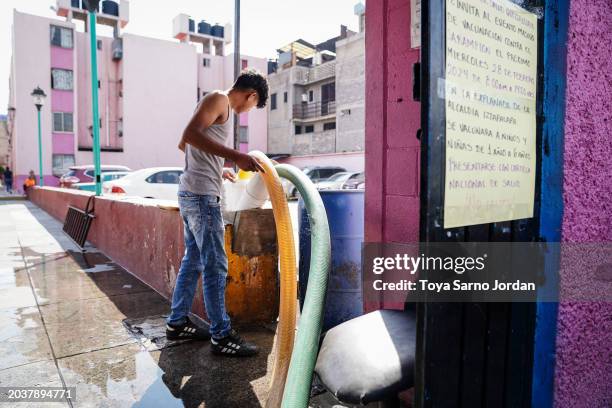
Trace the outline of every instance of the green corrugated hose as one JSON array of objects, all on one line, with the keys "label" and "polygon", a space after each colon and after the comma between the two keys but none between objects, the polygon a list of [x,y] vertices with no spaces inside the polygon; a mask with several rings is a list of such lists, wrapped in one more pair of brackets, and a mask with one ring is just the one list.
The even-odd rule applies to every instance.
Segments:
[{"label": "green corrugated hose", "polygon": [[319,342],[322,326],[325,298],[331,261],[331,252],[330,233],[326,211],[322,200],[316,188],[309,178],[300,170],[292,165],[284,164],[274,166],[280,176],[287,179],[293,183],[301,195],[308,213],[311,230],[311,253],[307,289],[296,337],[282,399],[282,408],[306,408],[308,405],[313,374],[318,352]]}]

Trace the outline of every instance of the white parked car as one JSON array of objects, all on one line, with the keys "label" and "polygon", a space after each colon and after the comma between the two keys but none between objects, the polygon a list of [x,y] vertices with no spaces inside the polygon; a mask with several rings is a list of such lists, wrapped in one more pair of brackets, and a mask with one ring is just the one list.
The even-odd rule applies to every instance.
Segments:
[{"label": "white parked car", "polygon": [[179,167],[157,167],[155,168],[148,168],[135,171],[119,179],[103,183],[103,192],[106,194],[118,194],[148,198],[171,200],[177,200],[178,185],[180,177],[184,170]]}]

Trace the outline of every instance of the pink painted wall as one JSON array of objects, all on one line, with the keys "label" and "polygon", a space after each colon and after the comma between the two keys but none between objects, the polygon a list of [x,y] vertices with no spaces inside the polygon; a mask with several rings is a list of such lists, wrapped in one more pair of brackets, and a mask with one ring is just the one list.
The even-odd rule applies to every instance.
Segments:
[{"label": "pink painted wall", "polygon": [[249,124],[249,115],[248,113],[244,113],[239,115],[239,125],[242,126],[248,126]]},{"label": "pink painted wall", "polygon": [[71,133],[58,133],[54,132],[52,135],[52,150],[53,154],[74,154],[74,135]]},{"label": "pink painted wall", "polygon": [[51,98],[50,104],[52,112],[74,112],[74,93],[71,91],[51,89]]},{"label": "pink painted wall", "polygon": [[[98,52],[99,96],[99,115],[102,121],[100,137],[102,147],[123,148],[123,152],[101,152],[101,164],[123,164],[134,169],[157,166],[183,166],[183,155],[177,148],[178,140],[196,105],[198,84],[202,90],[225,89],[233,82],[233,56],[211,56],[212,68],[203,68],[201,56],[194,45],[125,34],[123,59],[118,62],[112,60],[112,38],[98,36],[103,46]],[[69,142],[65,136],[52,136],[52,111],[74,112],[73,150],[77,165],[93,163],[92,151],[79,151],[76,146],[91,147],[92,139],[88,127],[92,122],[89,46],[87,34],[76,30],[75,25],[59,19],[46,18],[14,11],[13,19],[10,105],[16,107],[14,148],[12,155],[16,177],[25,176],[32,169],[38,172],[38,150],[36,116],[30,93],[38,84],[49,96],[42,112],[43,155],[45,176],[52,174],[52,153],[68,152]],[[267,137],[267,117],[265,109],[250,112],[247,119],[250,136],[249,149],[265,150]],[[51,90],[50,71],[51,67],[74,69],[74,92]],[[50,45],[50,23],[74,29],[74,49],[65,50]],[[263,72],[267,69],[266,59],[244,56],[252,66]],[[124,137],[118,137],[118,121],[122,116]]]},{"label": "pink painted wall", "polygon": [[[137,199],[119,199],[109,196],[95,197],[95,216],[88,235],[88,241],[110,258],[167,299],[171,299],[184,248],[183,242],[183,227],[179,212],[174,210],[160,209],[155,200]],[[273,289],[277,286],[275,269],[277,254],[238,258],[228,252],[230,259],[227,292],[227,308],[233,322],[240,324],[259,324],[276,319],[278,308],[278,293]],[[84,209],[87,201],[92,193],[70,189],[34,188],[28,192],[28,199],[57,219],[63,222],[69,205]],[[206,319],[200,279],[191,310],[201,317]],[[244,270],[250,271],[248,277],[244,278]],[[138,247],[137,252],[132,249]]]},{"label": "pink painted wall", "polygon": [[183,131],[191,116],[196,105],[197,77],[196,65],[197,59],[195,48],[191,45],[149,38],[131,34],[123,34],[123,107],[124,153],[107,153],[108,164],[123,164],[135,169],[154,166],[182,166],[184,162],[183,154],[177,147]]},{"label": "pink painted wall", "polygon": [[[385,2],[370,1],[366,3],[366,93],[365,167],[366,175],[365,220],[365,240],[369,242],[417,242],[419,238],[419,153],[420,145],[416,133],[420,126],[420,104],[412,100],[412,65],[419,60],[419,49],[410,49],[410,0],[390,0]],[[368,311],[383,307],[388,308],[404,306],[387,303],[365,305]]]},{"label": "pink painted wall", "polygon": [[[609,0],[572,0],[570,4],[570,13],[568,45],[564,167],[564,213],[562,239],[567,242],[612,242],[612,75],[612,14]],[[556,407],[612,407],[612,303],[561,303],[559,307],[555,401]]]},{"label": "pink painted wall", "polygon": [[[100,84],[98,91],[98,99],[99,117],[101,121],[100,134],[100,143],[102,148],[106,147],[119,149],[123,147],[123,138],[119,137],[117,130],[117,122],[122,114],[122,102],[119,96],[122,61],[112,61],[112,38],[98,36],[98,40],[102,42],[102,50],[97,49],[98,71],[98,77]],[[76,60],[75,81],[78,116],[75,125],[77,129],[78,141],[78,146],[92,148],[93,142],[89,128],[92,123],[91,84],[90,65],[90,50],[88,33],[80,32],[75,32],[76,54]],[[77,158],[77,164],[93,164],[93,157],[86,162],[79,162]],[[88,156],[79,152],[78,157]]]},{"label": "pink painted wall", "polygon": [[[51,66],[50,23],[68,27],[74,25],[57,20],[35,16],[19,12],[13,11],[11,83],[12,93],[10,104],[16,108],[14,122],[14,131],[12,159],[16,182],[18,189],[30,170],[34,170],[37,175],[39,166],[38,157],[37,122],[37,113],[32,101],[30,94],[36,86],[40,86],[48,95],[46,103],[41,112],[41,121],[43,168],[45,179],[51,183],[57,181],[52,175],[52,110],[58,102],[64,104],[62,97],[56,98],[51,90],[50,71]],[[61,65],[67,62],[61,58]]]},{"label": "pink painted wall", "polygon": [[64,48],[55,46],[50,46],[51,54],[51,67],[56,68],[69,69],[73,69],[73,49]]},{"label": "pink painted wall", "polygon": [[[225,65],[228,61],[225,57],[200,53],[197,54],[197,63],[196,63],[198,75],[198,85],[200,88],[200,92],[209,92],[218,89],[225,89],[228,85],[225,78]],[[203,66],[203,58],[206,58],[210,60],[210,66],[206,67]]]},{"label": "pink painted wall", "polygon": [[[267,109],[260,109],[254,108],[246,115],[240,115],[240,125],[244,126],[248,126],[248,135],[249,141],[248,146],[248,150],[259,150],[263,152],[267,152]],[[241,55],[241,59],[247,61],[247,67],[252,68],[257,70],[265,75],[267,72],[267,59]],[[225,57],[225,81],[228,88],[233,82],[234,75],[233,72],[233,54],[230,54]]]},{"label": "pink painted wall", "polygon": [[[74,48],[68,49],[55,46],[50,46],[50,64],[51,68],[60,68],[74,71]],[[51,112],[66,112],[73,113],[74,119],[74,90],[70,91],[51,89]],[[75,148],[74,137],[74,133],[57,133],[53,132],[51,138],[52,154],[74,154]],[[50,185],[56,185],[55,183]]]}]

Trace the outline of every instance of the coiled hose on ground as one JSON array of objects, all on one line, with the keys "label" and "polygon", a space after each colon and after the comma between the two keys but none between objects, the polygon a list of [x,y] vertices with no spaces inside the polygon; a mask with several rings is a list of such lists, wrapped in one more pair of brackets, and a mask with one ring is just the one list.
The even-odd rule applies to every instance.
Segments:
[{"label": "coiled hose on ground", "polygon": [[282,408],[306,408],[308,405],[313,374],[318,352],[320,334],[321,334],[325,300],[331,260],[331,252],[330,233],[326,211],[322,200],[316,188],[309,178],[299,168],[286,164],[280,164],[274,167],[280,176],[287,179],[293,183],[301,195],[308,213],[311,230],[311,253],[307,289],[288,373],[284,389],[282,401]]},{"label": "coiled hose on ground", "polygon": [[261,174],[272,203],[273,211],[276,227],[279,250],[280,285],[280,296],[279,319],[277,331],[275,357],[269,394],[266,404],[266,408],[277,408],[281,406],[282,397],[294,343],[295,334],[297,301],[296,259],[293,232],[288,204],[278,175],[271,160],[263,153],[259,151],[252,151],[248,154],[258,159],[265,172]]}]

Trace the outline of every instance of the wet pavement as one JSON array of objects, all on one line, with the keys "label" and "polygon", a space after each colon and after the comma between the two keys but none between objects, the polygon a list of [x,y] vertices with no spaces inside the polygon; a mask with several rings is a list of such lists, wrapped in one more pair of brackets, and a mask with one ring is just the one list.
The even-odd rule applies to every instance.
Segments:
[{"label": "wet pavement", "polygon": [[[274,325],[239,328],[242,335],[260,346],[261,353],[253,359],[235,359],[211,355],[208,342],[167,342],[164,335],[165,318],[170,309],[168,301],[93,247],[87,247],[84,253],[62,232],[62,224],[28,201],[16,200],[0,200],[0,386],[35,387],[76,387],[76,400],[50,403],[0,403],[0,407],[168,407],[243,408],[263,406],[267,397],[273,362]],[[309,406],[313,408],[343,408],[329,393],[312,398]],[[295,203],[292,207],[292,216],[297,218]]]},{"label": "wet pavement", "polygon": [[0,386],[43,386],[76,387],[76,400],[53,403],[0,403],[0,407],[67,407],[260,407],[266,399],[272,364],[273,327],[251,327],[240,330],[244,337],[257,343],[262,350],[256,358],[234,359],[215,356],[210,353],[208,342],[165,342],[163,338],[163,320],[169,311],[168,301],[92,247],[83,254],[62,231],[62,225],[46,213],[27,201],[1,201],[0,206]]}]

